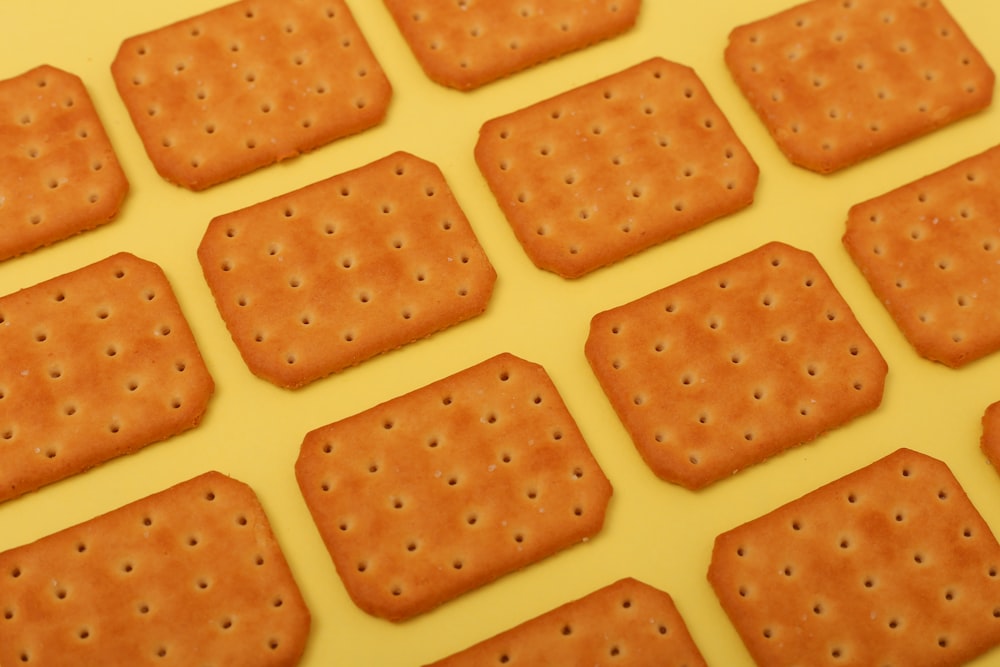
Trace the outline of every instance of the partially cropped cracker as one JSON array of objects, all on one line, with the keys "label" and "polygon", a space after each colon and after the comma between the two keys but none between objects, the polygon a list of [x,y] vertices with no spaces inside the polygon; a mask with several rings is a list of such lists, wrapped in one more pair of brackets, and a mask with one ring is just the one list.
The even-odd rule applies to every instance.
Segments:
[{"label": "partially cropped cracker", "polygon": [[0,187],[0,261],[34,250],[111,221],[117,214],[129,188],[129,184],[85,86],[78,76],[44,64],[0,83]]},{"label": "partially cropped cracker", "polygon": [[989,405],[985,411],[982,420],[982,430],[980,442],[981,449],[991,464],[1000,473],[1000,401]]},{"label": "partially cropped cracker", "polygon": [[660,478],[690,488],[700,488],[841,425],[876,408],[881,403],[887,364],[813,254],[774,242],[631,302],[593,317],[585,354],[611,403],[644,460]]},{"label": "partially cropped cracker", "polygon": [[398,622],[428,611],[460,595],[593,536],[601,529],[612,489],[544,368],[509,354],[502,354],[373,408],[308,433],[295,466],[299,486],[348,594],[362,610]]},{"label": "partially cropped cracker", "polygon": [[483,313],[489,300],[497,276],[437,165],[401,152],[268,201],[213,219],[199,248],[198,257],[221,314],[250,371],[280,386],[295,388]]},{"label": "partially cropped cracker", "polygon": [[7,665],[223,665],[292,667],[303,653],[310,626],[310,615],[256,495],[249,486],[213,471],[21,547],[0,554],[0,663]]},{"label": "partially cropped cracker", "polygon": [[945,463],[903,448],[882,459],[717,537],[708,577],[722,605],[759,667],[798,665],[905,665],[909,667],[955,667],[1000,644],[1000,545]]},{"label": "partially cropped cracker", "polygon": [[992,102],[994,72],[940,0],[813,0],[732,30],[724,58],[735,80],[783,153],[795,164],[825,174],[842,169],[982,110]]},{"label": "partially cropped cracker", "polygon": [[695,667],[706,665],[671,597],[666,593],[633,578],[625,578],[559,607],[446,658],[433,663],[430,667],[474,667],[497,664],[526,665],[594,665],[609,664],[640,665],[681,665]]},{"label": "partially cropped cracker", "polygon": [[198,425],[215,386],[166,277],[157,265],[124,252],[99,262],[0,298],[0,501],[10,499]]},{"label": "partially cropped cracker", "polygon": [[747,206],[752,202],[759,169],[693,69],[655,57],[630,68],[483,124],[474,153],[477,163],[522,247],[537,266],[568,278],[578,277]]},{"label": "partially cropped cracker", "polygon": [[124,40],[111,66],[115,83],[153,165],[164,179],[198,191],[381,123],[391,98],[391,86],[344,0],[292,0],[284,3],[242,0]]},{"label": "partially cropped cracker", "polygon": [[995,147],[851,208],[842,242],[904,335],[921,356],[956,368],[1000,349],[1000,204],[1000,147]]},{"label": "partially cropped cracker", "polygon": [[398,27],[427,76],[439,84],[462,90],[472,89],[551,59],[623,33],[633,28],[642,0],[535,0],[529,3],[507,0],[384,0]]}]

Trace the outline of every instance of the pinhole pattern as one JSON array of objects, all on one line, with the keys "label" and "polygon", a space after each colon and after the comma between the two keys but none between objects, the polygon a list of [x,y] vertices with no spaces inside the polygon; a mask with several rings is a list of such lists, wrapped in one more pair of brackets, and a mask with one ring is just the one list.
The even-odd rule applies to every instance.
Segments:
[{"label": "pinhole pattern", "polygon": [[395,621],[413,617],[461,594],[593,536],[600,530],[612,489],[543,367],[504,353],[353,416],[310,432],[304,439],[295,469],[299,486],[346,589],[357,605],[369,613]]},{"label": "pinhole pattern", "polygon": [[295,388],[483,313],[491,296],[496,273],[437,166],[407,153],[395,153],[380,160],[276,198],[212,219],[197,253],[220,313],[251,372],[283,387]]},{"label": "pinhole pattern", "polygon": [[845,3],[841,0],[813,0],[733,29],[724,57],[734,79],[780,148],[793,163],[821,173],[829,173],[857,163],[983,109],[991,102],[994,82],[993,71],[940,1],[873,1]]},{"label": "pinhole pattern", "polygon": [[[1000,545],[945,463],[911,450],[901,449],[716,538],[708,580],[758,665],[777,665],[799,660],[818,665],[859,664],[884,665],[961,665],[1000,642]],[[807,633],[799,632],[804,622],[812,629]]]},{"label": "pinhole pattern", "polygon": [[959,367],[1000,349],[1000,228],[996,221],[1000,211],[997,201],[1000,185],[993,174],[1000,165],[1000,148],[994,147],[850,208],[843,243],[875,293],[918,354],[951,367]]},{"label": "pinhole pattern", "polygon": [[669,594],[633,578],[625,578],[564,604],[497,635],[433,663],[427,667],[469,667],[487,665],[508,665],[519,666],[544,664],[556,654],[562,662],[572,664],[631,664],[651,655],[664,664],[703,667],[707,664],[690,635],[683,619]]},{"label": "pinhole pattern", "polygon": [[382,121],[392,95],[391,85],[343,0],[297,0],[276,5],[236,2],[123,41],[112,65],[114,80],[153,165],[165,179],[197,191],[375,126]]},{"label": "pinhole pattern", "polygon": [[748,206],[752,202],[758,178],[758,167],[695,72],[687,66],[655,58],[483,124],[475,150],[476,161],[521,245],[536,265],[568,278],[575,278]]},{"label": "pinhole pattern", "polygon": [[632,28],[639,12],[641,0],[534,0],[514,3],[479,0],[460,2],[453,0],[386,0],[385,4],[415,57],[428,77],[439,84],[461,90],[470,90],[546,61],[615,36]]},{"label": "pinhole pattern", "polygon": [[[181,664],[234,661],[244,665],[296,665],[302,654],[311,618],[255,493],[242,483],[213,471],[0,555],[0,660],[13,665],[62,664],[68,655],[86,662],[99,662],[108,654],[130,664],[149,664],[164,659]],[[183,637],[172,634],[177,627],[184,627]]]},{"label": "pinhole pattern", "polygon": [[776,241],[622,306],[600,313],[592,320],[585,353],[600,384],[645,462],[664,480],[698,489],[863,415],[880,404],[888,366],[816,259],[811,254]]},{"label": "pinhole pattern", "polygon": [[107,259],[0,298],[0,385],[3,407],[0,416],[0,501],[12,498],[198,425],[215,386],[166,276],[157,265],[124,252]]},{"label": "pinhole pattern", "polygon": [[0,176],[0,261],[40,248],[109,222],[116,216],[128,190],[129,184],[86,88],[79,76],[47,65],[35,68],[15,77],[0,81],[0,153],[6,166]]}]

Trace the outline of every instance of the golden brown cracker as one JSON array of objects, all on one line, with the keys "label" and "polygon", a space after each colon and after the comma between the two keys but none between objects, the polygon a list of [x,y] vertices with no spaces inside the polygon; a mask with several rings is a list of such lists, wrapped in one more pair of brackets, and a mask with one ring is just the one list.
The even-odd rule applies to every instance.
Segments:
[{"label": "golden brown cracker", "polygon": [[247,485],[213,471],[0,555],[0,664],[57,666],[100,665],[224,665],[292,667],[302,655],[310,627],[310,615],[256,495]]},{"label": "golden brown cracker", "polygon": [[986,151],[850,208],[842,242],[878,297],[909,342],[921,356],[956,368],[1000,349],[1000,199],[1000,179],[995,175],[1000,166],[1000,146]]},{"label": "golden brown cracker", "polygon": [[391,98],[391,86],[344,0],[294,0],[287,2],[262,2],[242,0],[124,40],[111,67],[114,80],[153,166],[167,180],[197,191],[377,125],[382,121]]},{"label": "golden brown cracker", "polygon": [[401,33],[427,76],[439,84],[461,90],[470,90],[543,62],[621,34],[632,28],[638,15],[642,0],[536,0],[530,3],[492,0],[384,0]]},{"label": "golden brown cracker", "polygon": [[994,72],[940,0],[812,0],[732,30],[724,58],[739,88],[790,162],[817,172],[827,173],[842,169],[982,110],[992,102]]},{"label": "golden brown cracker", "polygon": [[655,57],[630,68],[483,124],[475,150],[476,161],[523,249],[537,266],[570,279],[580,276],[745,207],[752,203],[759,169],[693,69]]},{"label": "golden brown cracker", "polygon": [[1000,473],[1000,401],[988,405],[982,418],[981,425],[982,429],[980,441],[981,450],[985,455],[992,466]]},{"label": "golden brown cracker", "polygon": [[905,448],[717,537],[708,576],[721,604],[759,667],[783,665],[893,665],[949,667],[964,664],[1000,642],[1000,545],[945,463]]},{"label": "golden brown cracker", "polygon": [[43,247],[111,221],[117,215],[130,186],[87,90],[79,76],[44,64],[0,83],[0,108],[5,109],[0,119],[0,261]]},{"label": "golden brown cracker", "polygon": [[299,486],[348,594],[362,610],[396,622],[424,613],[447,601],[595,535],[601,529],[612,489],[544,368],[509,354],[503,354],[355,415],[310,432],[303,441],[296,468]]},{"label": "golden brown cracker", "polygon": [[489,300],[497,276],[437,165],[400,151],[359,168],[212,220],[197,253],[221,314],[250,371],[282,387],[295,388],[483,313]]},{"label": "golden brown cracker", "polygon": [[633,578],[624,578],[434,663],[430,667],[473,667],[492,664],[563,665],[592,665],[611,664],[638,665],[683,665],[687,667],[704,667],[706,663],[694,642],[681,615],[669,594]]},{"label": "golden brown cracker", "polygon": [[10,499],[198,425],[215,387],[167,278],[157,265],[124,252],[99,262],[0,298],[0,501]]},{"label": "golden brown cracker", "polygon": [[593,318],[585,353],[597,378],[643,459],[660,478],[695,490],[789,448],[808,441],[876,408],[881,403],[887,364],[813,254],[776,242],[771,243]]}]

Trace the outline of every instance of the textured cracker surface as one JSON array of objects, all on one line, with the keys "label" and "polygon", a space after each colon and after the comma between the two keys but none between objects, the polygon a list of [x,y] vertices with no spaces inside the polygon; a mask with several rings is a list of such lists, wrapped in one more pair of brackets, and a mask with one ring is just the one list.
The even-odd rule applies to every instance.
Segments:
[{"label": "textured cracker surface", "polygon": [[297,481],[338,573],[355,604],[368,613],[396,621],[416,616],[460,595],[593,536],[601,529],[612,489],[543,367],[504,353],[465,370],[353,416],[310,432],[304,440],[296,466]]},{"label": "textured cracker surface", "polygon": [[268,201],[213,219],[199,247],[198,257],[221,314],[250,371],[278,385],[292,389],[481,314],[490,299],[496,274],[437,165],[401,152]]},{"label": "textured cracker surface", "polygon": [[732,30],[724,58],[736,82],[780,148],[793,164],[826,174],[850,166],[983,109],[992,102],[995,73],[939,0],[814,0]]},{"label": "textured cracker surface", "polygon": [[980,444],[981,449],[995,469],[1000,473],[1000,401],[988,405],[983,416],[981,425],[982,429]]},{"label": "textured cracker surface", "polygon": [[956,368],[1000,349],[1000,179],[1000,147],[995,147],[851,208],[842,242],[904,335],[921,356]]},{"label": "textured cracker surface", "polygon": [[236,2],[123,41],[111,67],[115,83],[152,163],[164,179],[198,191],[377,125],[383,119],[392,95],[390,84],[343,0],[292,0],[285,2]]},{"label": "textured cracker surface", "polygon": [[799,445],[876,408],[880,404],[888,366],[814,256],[782,243],[774,242],[631,302],[593,317],[585,354],[611,403],[646,463],[661,478],[689,488],[700,488],[791,447]]},{"label": "textured cracker surface", "polygon": [[462,90],[469,90],[572,51],[580,49],[627,31],[634,25],[640,8],[641,0],[490,0],[384,0],[398,27],[427,76],[440,84]]},{"label": "textured cracker surface", "polygon": [[494,664],[517,665],[598,665],[602,664],[704,666],[704,661],[671,597],[666,593],[635,579],[624,578],[575,601],[570,602],[449,657],[433,663],[433,667],[477,666]]},{"label": "textured cracker surface", "polygon": [[1000,545],[945,463],[914,451],[903,449],[717,537],[708,578],[757,665],[894,665],[947,667],[961,665],[1000,642]]},{"label": "textured cracker surface", "polygon": [[289,667],[299,662],[310,627],[310,616],[258,499],[250,487],[213,471],[44,538],[0,554],[0,664],[78,667],[82,665],[237,665],[249,667]]},{"label": "textured cracker surface", "polygon": [[521,245],[535,265],[570,279],[580,276],[745,207],[752,203],[759,169],[696,74],[690,67],[655,58],[483,124],[475,150],[476,162]]},{"label": "textured cracker surface", "polygon": [[157,265],[124,252],[99,262],[0,298],[0,501],[15,497],[198,425],[215,386],[165,275]]},{"label": "textured cracker surface", "polygon": [[76,75],[45,65],[0,82],[0,107],[4,110],[0,120],[0,261],[53,243],[108,222],[116,216],[129,188],[128,182],[82,80]]}]

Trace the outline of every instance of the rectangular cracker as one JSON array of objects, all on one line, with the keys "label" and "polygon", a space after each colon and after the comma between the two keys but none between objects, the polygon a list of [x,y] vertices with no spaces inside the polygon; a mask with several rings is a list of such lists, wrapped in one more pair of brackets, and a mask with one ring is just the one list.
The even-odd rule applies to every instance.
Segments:
[{"label": "rectangular cracker", "polygon": [[913,348],[922,356],[956,369],[1000,349],[1000,216],[1000,145],[850,208],[842,243]]},{"label": "rectangular cracker", "polygon": [[876,408],[881,403],[887,364],[813,254],[775,241],[636,300],[594,316],[585,348],[587,359],[607,396],[645,462],[660,478],[694,490],[816,437]]},{"label": "rectangular cracker", "polygon": [[1000,545],[945,463],[918,452],[902,449],[717,537],[708,576],[721,604],[759,667],[799,665],[895,665],[911,667],[956,667],[1000,644]]},{"label": "rectangular cracker", "polygon": [[430,79],[442,85],[462,90],[470,90],[549,60],[621,34],[633,28],[642,0],[546,0],[524,3],[499,0],[383,0],[386,6],[421,67]]},{"label": "rectangular cracker", "polygon": [[209,472],[37,541],[0,554],[0,664],[9,665],[223,665],[292,667],[302,655],[310,627],[310,615],[257,497],[249,486],[216,472]]},{"label": "rectangular cracker", "polygon": [[483,313],[489,300],[497,276],[437,165],[399,151],[367,165],[212,220],[197,252],[204,274],[236,345],[252,373],[282,387],[295,388]]},{"label": "rectangular cracker", "polygon": [[351,599],[366,613],[398,622],[426,612],[447,601],[595,535],[601,529],[612,489],[544,368],[509,354],[501,354],[460,372],[342,420],[314,430],[304,438],[296,465],[296,478],[317,527]]},{"label": "rectangular cracker", "polygon": [[670,595],[633,578],[624,578],[576,600],[567,603],[455,654],[433,663],[426,667],[474,667],[499,664],[530,665],[591,665],[614,664],[641,665],[683,665],[687,667],[704,667],[706,663],[691,636],[683,619]]},{"label": "rectangular cracker", "polygon": [[812,0],[732,30],[724,59],[735,81],[781,150],[792,163],[820,173],[830,173],[870,158],[981,110],[991,104],[995,74],[940,0]]},{"label": "rectangular cracker", "polygon": [[194,427],[200,422],[215,386],[164,272],[155,264],[121,252],[96,263],[0,298],[0,501],[4,501]]},{"label": "rectangular cracker", "polygon": [[0,108],[5,109],[0,119],[0,261],[40,248],[109,222],[116,217],[129,188],[129,184],[86,88],[78,76],[48,65],[43,65],[0,82]]},{"label": "rectangular cracker", "polygon": [[476,162],[523,249],[538,267],[573,279],[748,206],[753,200],[759,169],[692,68],[655,57],[632,67],[509,114],[492,119],[482,126],[475,149]]},{"label": "rectangular cracker", "polygon": [[112,73],[118,90],[153,165],[164,179],[198,191],[377,125],[383,120],[392,94],[390,84],[344,0],[295,0],[287,2],[261,2],[242,0],[124,40],[112,64]]}]

